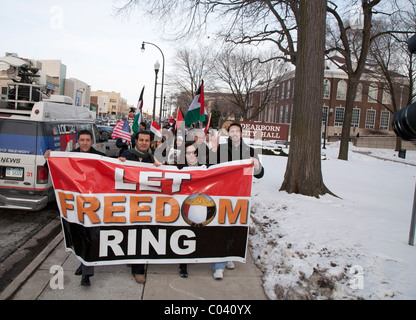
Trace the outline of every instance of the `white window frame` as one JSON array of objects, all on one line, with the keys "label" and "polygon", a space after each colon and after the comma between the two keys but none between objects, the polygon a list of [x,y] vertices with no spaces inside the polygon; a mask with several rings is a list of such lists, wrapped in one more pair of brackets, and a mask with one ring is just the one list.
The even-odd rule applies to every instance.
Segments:
[{"label": "white window frame", "polygon": [[360,108],[353,108],[352,119],[351,123],[351,127],[359,127],[360,120],[360,116],[361,110]]},{"label": "white window frame", "polygon": [[380,130],[389,130],[390,116],[390,112],[388,111],[381,111],[380,118]]},{"label": "white window frame", "polygon": [[324,99],[330,99],[330,91],[331,85],[330,80],[326,79],[324,79],[324,83],[323,96]]},{"label": "white window frame", "polygon": [[372,109],[368,109],[366,112],[365,127],[367,129],[373,129],[375,128],[376,110]]},{"label": "white window frame", "polygon": [[345,113],[345,107],[336,107],[335,110],[335,115],[334,126],[340,127],[344,125],[343,124]]},{"label": "white window frame", "polygon": [[344,80],[340,80],[337,85],[337,94],[336,99],[339,100],[346,100],[347,88],[347,82]]},{"label": "white window frame", "polygon": [[368,102],[371,103],[377,103],[378,92],[378,88],[377,84],[373,83],[372,82],[369,86],[368,93]]}]

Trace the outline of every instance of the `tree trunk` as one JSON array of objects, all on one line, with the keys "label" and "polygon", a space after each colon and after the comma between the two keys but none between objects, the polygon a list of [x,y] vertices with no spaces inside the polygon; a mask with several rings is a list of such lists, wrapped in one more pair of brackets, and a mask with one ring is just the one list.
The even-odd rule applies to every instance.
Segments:
[{"label": "tree trunk", "polygon": [[300,15],[298,28],[298,48],[296,60],[295,94],[294,103],[294,116],[292,124],[290,150],[284,180],[280,190],[290,193],[299,193],[304,195],[317,197],[326,193],[331,193],[326,187],[323,182],[321,167],[321,131],[323,95],[325,38],[326,6],[327,1],[323,0],[310,1],[306,0],[300,0]]},{"label": "tree trunk", "polygon": [[344,117],[342,131],[340,147],[338,159],[347,161],[348,159],[349,141],[351,129],[352,117],[355,98],[357,92],[358,84],[358,79],[354,76],[350,75],[347,88],[347,93],[345,106],[344,113]]}]

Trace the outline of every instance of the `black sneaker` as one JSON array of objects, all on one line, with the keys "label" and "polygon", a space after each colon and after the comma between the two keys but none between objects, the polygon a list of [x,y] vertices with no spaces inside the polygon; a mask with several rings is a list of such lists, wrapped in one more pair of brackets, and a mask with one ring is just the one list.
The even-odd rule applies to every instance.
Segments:
[{"label": "black sneaker", "polygon": [[81,285],[84,286],[89,286],[91,285],[90,281],[89,277],[90,279],[90,276],[84,275],[83,274],[81,281]]},{"label": "black sneaker", "polygon": [[75,275],[79,276],[82,275],[82,265],[80,265],[75,272]]},{"label": "black sneaker", "polygon": [[187,268],[186,264],[185,266],[180,266],[179,274],[181,278],[188,278]]}]

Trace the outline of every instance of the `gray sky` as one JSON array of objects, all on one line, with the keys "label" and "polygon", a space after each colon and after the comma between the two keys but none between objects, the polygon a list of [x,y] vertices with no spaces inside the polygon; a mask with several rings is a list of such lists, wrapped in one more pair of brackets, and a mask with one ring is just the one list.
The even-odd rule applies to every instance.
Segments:
[{"label": "gray sky", "polygon": [[[157,20],[153,23],[137,12],[128,18],[114,15],[113,0],[34,0],[1,0],[0,21],[0,56],[4,56],[6,52],[16,52],[21,58],[38,59],[57,59],[67,66],[67,78],[74,77],[89,84],[93,90],[115,91],[120,92],[123,98],[127,99],[128,103],[136,105],[142,88],[145,84],[144,108],[150,111],[153,106],[154,82],[154,64],[158,59],[162,66],[162,57],[158,49],[147,44],[145,54],[140,51],[142,41],[150,42],[159,46],[164,53],[166,62],[165,75],[172,66],[172,58],[174,54],[173,42],[162,41],[161,32],[157,27]],[[161,83],[161,69],[158,76]],[[160,95],[160,85],[157,93]]]}]

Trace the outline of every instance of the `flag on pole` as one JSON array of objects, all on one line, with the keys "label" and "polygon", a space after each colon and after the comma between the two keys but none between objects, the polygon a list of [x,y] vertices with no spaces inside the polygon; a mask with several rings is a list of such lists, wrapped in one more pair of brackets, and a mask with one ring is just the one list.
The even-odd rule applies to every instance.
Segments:
[{"label": "flag on pole", "polygon": [[132,129],[134,133],[137,133],[139,130],[139,126],[140,126],[143,103],[143,101],[144,85],[138,101],[138,103],[135,116],[133,122]]},{"label": "flag on pole", "polygon": [[176,130],[180,128],[184,130],[185,128],[184,116],[183,113],[179,107],[178,108],[178,109],[176,121]]},{"label": "flag on pole", "polygon": [[207,134],[207,132],[210,126],[212,114],[210,114],[207,125],[204,129],[204,133]]},{"label": "flag on pole", "polygon": [[127,141],[131,141],[130,127],[128,121],[126,120],[120,120],[116,125],[113,130],[113,132],[111,136],[112,139],[115,139],[120,138]]},{"label": "flag on pole", "polygon": [[157,136],[161,138],[163,137],[161,132],[160,129],[159,125],[154,121],[153,121],[151,125],[150,130],[152,132]]},{"label": "flag on pole", "polygon": [[204,100],[204,95],[203,80],[185,116],[185,126],[190,127],[191,124],[197,122],[197,121],[204,122],[205,120],[206,108]]}]

